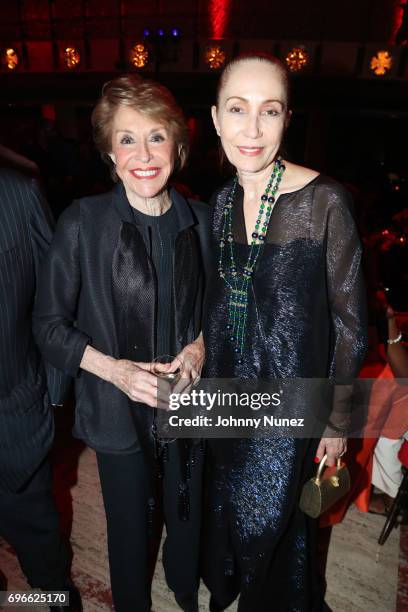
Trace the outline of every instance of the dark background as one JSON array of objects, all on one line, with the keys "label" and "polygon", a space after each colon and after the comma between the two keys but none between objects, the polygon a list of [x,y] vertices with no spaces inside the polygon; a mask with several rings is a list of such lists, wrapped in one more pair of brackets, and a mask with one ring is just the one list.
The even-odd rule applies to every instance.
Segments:
[{"label": "dark background", "polygon": [[[397,32],[402,23],[401,0],[350,0],[334,1],[320,0],[280,2],[269,0],[143,0],[22,0],[0,4],[0,51],[9,45],[17,50],[20,58],[19,68],[12,72],[0,66],[0,143],[36,162],[56,217],[76,197],[104,190],[110,187],[109,175],[92,144],[90,114],[104,81],[132,69],[128,60],[130,46],[143,38],[143,29],[149,28],[152,36],[147,40],[152,60],[142,72],[161,81],[170,88],[185,111],[191,130],[191,153],[189,166],[176,180],[188,185],[194,195],[207,200],[229,171],[220,167],[217,139],[210,120],[209,107],[213,103],[217,74],[207,68],[202,58],[205,47],[221,33],[227,57],[251,48],[273,51],[284,60],[289,48],[303,44],[309,51],[309,62],[306,69],[294,75],[292,105],[294,113],[285,143],[286,157],[331,175],[346,184],[353,193],[360,229],[368,249],[375,254],[376,264],[372,284],[381,282],[392,286],[400,307],[408,293],[406,252],[408,177],[408,65],[406,44],[395,45]],[[383,77],[375,77],[368,68],[371,55],[381,49],[390,49],[395,59],[393,69]],[[68,71],[61,61],[60,49],[66,44],[75,45],[81,51],[81,64],[75,71]],[[169,34],[175,26],[181,31],[176,41]],[[154,34],[160,26],[167,36],[160,38]]]}]

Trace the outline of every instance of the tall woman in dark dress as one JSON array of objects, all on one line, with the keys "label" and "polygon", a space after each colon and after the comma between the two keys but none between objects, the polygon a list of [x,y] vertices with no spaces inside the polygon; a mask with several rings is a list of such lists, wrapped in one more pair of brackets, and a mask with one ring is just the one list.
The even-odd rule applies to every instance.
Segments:
[{"label": "tall woman in dark dress", "polygon": [[103,156],[111,165],[117,181],[111,192],[75,201],[61,216],[45,267],[35,311],[34,328],[37,341],[47,361],[76,378],[76,415],[74,433],[96,451],[107,521],[109,556],[113,599],[117,612],[148,612],[151,606],[148,552],[152,545],[147,529],[158,509],[158,472],[164,470],[162,493],[167,534],[163,557],[167,581],[182,609],[191,612],[197,611],[198,565],[201,497],[200,454],[193,444],[179,442],[165,446],[156,440],[153,433],[154,408],[157,403],[157,378],[151,373],[151,361],[156,355],[169,354],[178,355],[184,365],[183,377],[194,380],[199,376],[204,358],[204,349],[201,337],[201,298],[203,291],[203,260],[207,231],[207,205],[187,200],[168,185],[171,174],[185,162],[188,146],[188,133],[182,113],[167,89],[136,75],[128,75],[107,83],[92,116],[95,141]]},{"label": "tall woman in dark dress", "polygon": [[[361,274],[361,250],[346,191],[336,182],[312,170],[284,161],[279,155],[282,139],[290,118],[287,75],[283,66],[273,57],[252,54],[234,59],[223,71],[212,116],[225,154],[238,175],[221,188],[214,196],[212,218],[212,247],[217,262],[210,279],[205,313],[206,376],[239,379],[332,378],[336,383],[333,400],[345,390],[341,385],[357,375],[365,353],[365,323],[364,290]],[[322,590],[315,582],[314,554],[316,523],[299,510],[298,504],[302,485],[315,468],[314,459],[327,453],[329,466],[346,450],[343,434],[325,431],[320,439],[278,437],[258,439],[213,439],[209,441],[210,471],[209,507],[205,513],[206,526],[203,577],[212,594],[211,611],[223,610],[240,594],[238,612],[304,612],[326,610]],[[304,405],[304,416],[312,407]]]}]

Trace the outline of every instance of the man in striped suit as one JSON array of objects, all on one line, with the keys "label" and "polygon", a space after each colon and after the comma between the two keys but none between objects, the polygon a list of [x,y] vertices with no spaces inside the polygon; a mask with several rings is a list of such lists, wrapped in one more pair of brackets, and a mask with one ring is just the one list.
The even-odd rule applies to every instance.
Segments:
[{"label": "man in striped suit", "polygon": [[[60,538],[57,511],[51,492],[51,471],[47,456],[53,440],[54,426],[49,403],[59,403],[64,381],[63,374],[49,368],[45,369],[31,332],[31,311],[35,295],[40,263],[52,239],[52,220],[47,206],[34,180],[10,170],[0,169],[0,535],[11,544],[17,554],[21,566],[31,586],[48,590],[68,590],[70,584],[68,555]],[[77,610],[79,606],[65,607],[53,606],[51,610]]]}]

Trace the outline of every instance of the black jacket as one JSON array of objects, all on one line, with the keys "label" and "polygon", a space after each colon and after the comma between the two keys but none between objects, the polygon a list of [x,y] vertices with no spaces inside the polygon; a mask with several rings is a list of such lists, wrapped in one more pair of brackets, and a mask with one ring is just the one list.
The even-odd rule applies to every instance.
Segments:
[{"label": "black jacket", "polygon": [[[88,342],[97,350],[114,357],[148,362],[154,357],[155,334],[155,315],[157,292],[155,273],[146,245],[149,239],[148,228],[137,227],[122,184],[118,183],[110,193],[76,200],[61,216],[44,270],[34,315],[34,329],[37,341],[45,357],[55,366],[76,377],[76,419],[74,433],[99,452],[123,452],[134,450],[138,437],[134,417],[141,414],[147,416],[143,427],[148,427],[153,412],[150,408],[130,402],[125,394],[111,384],[78,368]],[[186,200],[173,189],[170,195],[177,214],[179,230],[174,247],[173,286],[174,337],[172,345],[173,352],[177,352],[196,337],[201,329],[201,307],[204,277],[203,261],[207,256],[207,204]],[[133,250],[127,249],[127,242],[134,236]],[[123,271],[129,258],[133,259],[132,267]]]},{"label": "black jacket", "polygon": [[64,378],[61,373],[49,367],[45,373],[40,354],[34,342],[31,325],[31,311],[37,286],[40,263],[48,248],[52,238],[52,221],[48,207],[41,194],[35,181],[10,170],[0,169],[0,491],[15,492],[29,479],[48,452],[53,440],[53,421],[46,396],[46,372],[48,377],[50,399],[54,403],[60,402]]}]

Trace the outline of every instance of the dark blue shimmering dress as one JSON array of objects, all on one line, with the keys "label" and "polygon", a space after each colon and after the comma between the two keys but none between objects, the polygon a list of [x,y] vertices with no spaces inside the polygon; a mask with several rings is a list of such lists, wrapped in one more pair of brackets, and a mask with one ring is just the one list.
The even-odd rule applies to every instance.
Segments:
[{"label": "dark blue shimmering dress", "polygon": [[[366,342],[365,315],[365,293],[361,271],[361,248],[350,206],[348,193],[336,182],[321,175],[299,190],[279,197],[272,214],[265,245],[258,261],[249,296],[246,345],[242,364],[238,363],[226,329],[228,318],[228,294],[224,282],[219,278],[216,264],[209,284],[205,309],[206,376],[212,378],[268,379],[285,378],[330,378],[339,383],[357,376],[364,357]],[[317,523],[300,511],[298,504],[302,485],[314,472],[314,459],[319,439],[275,438],[257,439],[214,439],[209,441],[209,465],[206,519],[203,542],[203,579],[212,593],[212,610],[224,610],[240,593],[239,612],[316,612],[324,609],[323,593],[318,584],[315,560]],[[233,226],[237,266],[243,267],[248,256],[243,210],[243,191],[239,188],[234,202]],[[232,185],[230,181],[215,195],[212,219],[213,258],[218,261],[223,209]]]}]

